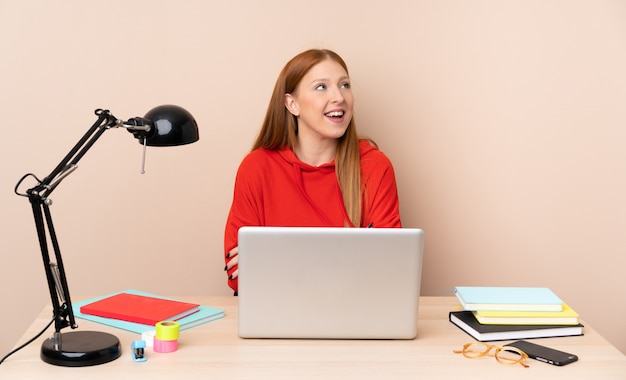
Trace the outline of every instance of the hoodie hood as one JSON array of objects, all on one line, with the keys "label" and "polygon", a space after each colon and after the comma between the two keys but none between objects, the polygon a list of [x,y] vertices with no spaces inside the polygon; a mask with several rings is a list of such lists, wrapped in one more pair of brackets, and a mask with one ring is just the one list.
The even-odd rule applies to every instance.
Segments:
[{"label": "hoodie hood", "polygon": [[[305,198],[315,212],[325,224],[330,225],[334,224],[331,220],[322,206],[318,206],[311,198],[307,192],[304,180],[305,175],[307,178],[316,177],[325,177],[332,175],[335,189],[334,191],[342,209],[341,211],[347,224],[353,226],[347,214],[343,200],[342,192],[336,177],[335,166],[335,160],[318,166],[312,166],[300,160],[291,148],[284,148],[277,151],[279,156],[292,167],[294,179],[302,196]],[[378,148],[370,144],[368,140],[361,140],[359,143],[360,154],[361,160],[367,160],[370,152],[376,151]]]},{"label": "hoodie hood", "polygon": [[[300,160],[291,148],[284,148],[278,151],[280,157],[292,166],[294,179],[302,196],[303,196],[320,219],[326,225],[333,225],[332,221],[323,208],[319,206],[312,200],[307,191],[304,181],[304,176],[311,177],[324,177],[333,176],[334,191],[341,205],[343,205],[343,198],[339,184],[336,178],[335,165],[335,160],[318,166],[312,166]],[[345,207],[342,207],[342,212],[346,220],[349,221]]]},{"label": "hoodie hood", "polygon": [[[299,159],[291,148],[285,147],[277,151],[281,157],[281,158],[293,165],[299,166],[302,170],[307,171],[326,170],[330,169],[331,170],[335,170],[335,162],[334,160],[316,167],[303,162]],[[365,158],[369,152],[374,151],[379,149],[368,142],[370,141],[364,140],[359,140],[359,146],[361,159]]]},{"label": "hoodie hood", "polygon": [[308,164],[302,161],[297,157],[295,153],[291,148],[286,147],[278,151],[280,157],[292,165],[300,168],[300,170],[308,171],[329,170],[335,170],[335,162],[334,160],[316,167]]}]

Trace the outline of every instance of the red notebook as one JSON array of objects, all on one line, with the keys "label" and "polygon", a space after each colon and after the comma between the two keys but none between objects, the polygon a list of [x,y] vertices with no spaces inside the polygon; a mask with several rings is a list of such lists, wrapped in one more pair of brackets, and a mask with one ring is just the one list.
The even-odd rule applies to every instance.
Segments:
[{"label": "red notebook", "polygon": [[144,324],[153,325],[161,321],[170,320],[177,320],[199,311],[199,304],[189,303],[126,293],[120,293],[89,304],[83,305],[80,309],[81,313],[102,317],[115,319]]}]

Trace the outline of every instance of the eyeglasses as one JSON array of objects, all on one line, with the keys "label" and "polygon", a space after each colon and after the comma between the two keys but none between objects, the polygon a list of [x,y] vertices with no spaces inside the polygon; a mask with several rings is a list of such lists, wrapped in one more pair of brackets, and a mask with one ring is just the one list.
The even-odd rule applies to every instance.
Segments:
[{"label": "eyeglasses", "polygon": [[470,359],[479,358],[489,355],[492,349],[496,349],[493,355],[500,364],[511,365],[519,364],[525,367],[530,367],[524,362],[528,359],[528,355],[518,348],[512,347],[504,347],[492,345],[481,342],[472,342],[464,345],[462,350],[453,350],[454,353],[461,354]]}]

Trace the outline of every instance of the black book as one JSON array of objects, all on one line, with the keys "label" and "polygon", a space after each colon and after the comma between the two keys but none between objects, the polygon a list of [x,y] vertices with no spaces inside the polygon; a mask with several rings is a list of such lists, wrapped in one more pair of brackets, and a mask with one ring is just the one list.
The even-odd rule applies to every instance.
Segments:
[{"label": "black book", "polygon": [[583,335],[583,324],[573,325],[485,325],[478,322],[471,311],[454,311],[449,313],[449,321],[454,324],[474,338],[479,341],[515,340],[520,339],[572,336]]}]

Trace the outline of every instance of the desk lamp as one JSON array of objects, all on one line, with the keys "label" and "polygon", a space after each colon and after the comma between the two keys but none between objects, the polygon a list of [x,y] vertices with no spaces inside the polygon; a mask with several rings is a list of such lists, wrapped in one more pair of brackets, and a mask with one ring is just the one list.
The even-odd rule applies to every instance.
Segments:
[{"label": "desk lamp", "polygon": [[[117,119],[107,110],[98,109],[94,113],[99,117],[87,132],[48,176],[41,180],[31,173],[24,175],[15,187],[15,193],[28,198],[31,203],[45,271],[52,304],[55,329],[54,335],[43,342],[41,352],[41,360],[54,365],[76,367],[103,364],[116,359],[122,354],[118,337],[108,333],[93,331],[77,331],[61,334],[61,330],[66,327],[77,328],[64,268],[58,242],[53,225],[49,206],[53,203],[49,197],[59,183],[77,168],[77,163],[106,130],[121,127],[133,134],[144,147],[141,172],[144,172],[146,146],[172,146],[193,143],[199,139],[197,124],[192,115],[181,107],[170,105],[163,105],[150,110],[143,118],[137,117],[124,121]],[[37,184],[23,193],[18,192],[20,186],[27,177],[35,178]],[[51,260],[49,248],[51,243],[55,262]]]}]

